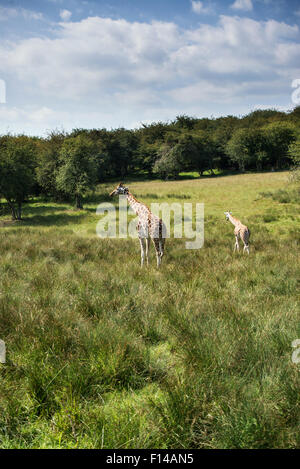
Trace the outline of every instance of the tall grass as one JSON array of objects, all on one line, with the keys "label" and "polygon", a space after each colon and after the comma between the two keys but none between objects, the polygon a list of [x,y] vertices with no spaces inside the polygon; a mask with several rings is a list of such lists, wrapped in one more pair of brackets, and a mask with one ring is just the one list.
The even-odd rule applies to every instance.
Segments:
[{"label": "tall grass", "polygon": [[[167,182],[136,182],[129,188],[149,205],[154,193],[162,202],[188,198],[194,202],[205,202],[205,246],[199,251],[185,251],[183,240],[168,240],[161,270],[156,270],[153,248],[151,265],[141,271],[139,259],[139,243],[135,240],[100,240],[95,234],[97,219],[95,212],[97,201],[101,202],[111,187],[99,186],[95,201],[89,200],[84,211],[76,212],[69,206],[35,201],[25,207],[23,222],[12,224],[3,216],[0,237],[0,336],[7,344],[7,363],[0,366],[0,448],[299,448],[299,365],[291,363],[292,341],[300,337],[299,306],[297,292],[299,285],[299,218],[297,205],[259,196],[260,191],[278,191],[286,179],[286,173],[267,173],[198,180]],[[223,211],[229,209],[251,228],[251,255],[233,254],[233,226],[225,222]]]}]

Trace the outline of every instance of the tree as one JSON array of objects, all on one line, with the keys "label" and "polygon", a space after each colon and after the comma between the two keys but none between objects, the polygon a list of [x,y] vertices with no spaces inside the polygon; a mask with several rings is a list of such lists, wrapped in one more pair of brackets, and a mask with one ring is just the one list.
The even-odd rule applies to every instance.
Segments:
[{"label": "tree", "polygon": [[178,144],[171,146],[167,144],[163,144],[158,151],[158,155],[159,159],[155,163],[153,168],[153,172],[157,174],[161,177],[165,179],[171,178],[176,179],[178,175],[182,168],[180,161],[180,150]]},{"label": "tree", "polygon": [[246,167],[251,168],[261,169],[263,165],[263,161],[267,158],[267,154],[264,136],[259,128],[242,128],[236,130],[226,146],[226,151],[231,160],[236,163],[241,171],[245,171]]},{"label": "tree", "polygon": [[288,150],[288,154],[291,159],[295,165],[299,166],[300,164],[300,137],[298,137],[298,139],[289,145]]},{"label": "tree", "polygon": [[137,165],[139,171],[146,171],[151,178],[153,171],[153,167],[158,157],[159,144],[155,143],[151,144],[144,141],[141,141],[137,150]]},{"label": "tree", "polygon": [[184,115],[179,115],[175,117],[177,118],[176,119],[173,123],[175,127],[176,126],[183,129],[192,130],[196,124],[198,120],[198,119]]},{"label": "tree", "polygon": [[41,140],[38,144],[38,153],[36,173],[37,175],[37,181],[43,193],[52,197],[56,200],[62,200],[65,194],[57,189],[56,179],[61,162],[59,157],[60,151],[66,137],[65,132],[56,131],[52,131],[45,140]]},{"label": "tree", "polygon": [[0,140],[0,193],[6,200],[11,210],[12,218],[20,221],[22,213],[22,204],[26,198],[32,193],[36,183],[35,169],[36,165],[36,144],[34,140],[25,136],[3,136]]},{"label": "tree", "polygon": [[209,170],[212,174],[214,168],[217,167],[220,159],[219,157],[218,146],[212,138],[210,131],[200,131],[197,136],[193,138],[193,142],[195,150],[190,152],[190,154],[193,158],[192,163],[192,167],[202,176],[203,172]]},{"label": "tree", "polygon": [[261,127],[269,123],[282,121],[286,115],[284,112],[273,109],[258,109],[251,112],[245,116],[241,119],[241,123],[243,128],[256,128]]},{"label": "tree", "polygon": [[148,124],[143,124],[142,122],[142,127],[137,132],[141,140],[146,142],[147,143],[152,144],[158,141],[161,143],[164,141],[165,135],[168,131],[169,129],[169,125],[165,123],[159,121],[159,122]]},{"label": "tree", "polygon": [[295,133],[295,128],[293,124],[286,122],[275,122],[268,125],[263,128],[266,144],[266,151],[268,155],[268,160],[278,169],[282,167],[288,163],[289,157],[288,150],[291,143],[295,141],[296,138]]},{"label": "tree", "polygon": [[77,208],[82,209],[83,207],[82,200],[84,195],[89,191],[93,189],[97,181],[97,167],[96,160],[99,150],[98,146],[85,135],[77,135],[79,136],[67,138],[61,148],[59,156],[61,165],[60,166],[57,173],[56,180],[57,189],[63,192],[67,195],[75,198]]},{"label": "tree", "polygon": [[117,176],[124,177],[128,174],[133,173],[137,162],[137,139],[133,131],[127,130],[123,128],[119,128],[113,132],[114,149],[114,154],[111,162],[112,162],[115,168],[115,172]]},{"label": "tree", "polygon": [[230,115],[226,117],[221,117],[215,120],[214,124],[215,124],[214,128],[210,134],[212,139],[214,143],[215,151],[215,159],[214,157],[216,167],[222,169],[226,169],[230,167],[232,163],[228,157],[227,153],[226,148],[228,142],[231,138],[234,131],[238,128],[239,124],[239,119],[236,117]]},{"label": "tree", "polygon": [[290,112],[289,116],[293,122],[297,123],[299,126],[300,116],[300,105],[298,105]]},{"label": "tree", "polygon": [[242,171],[244,171],[246,165],[250,159],[248,151],[247,140],[247,135],[248,129],[239,129],[234,132],[232,138],[228,142],[226,146],[226,152],[229,157],[233,163],[237,164],[238,168]]},{"label": "tree", "polygon": [[96,153],[97,175],[97,182],[103,182],[105,179],[117,176],[115,175],[115,165],[113,161],[113,153],[115,149],[116,153],[117,153],[120,147],[114,149],[114,144],[112,142],[114,139],[114,131],[109,131],[104,128],[100,129],[73,129],[69,137],[75,137],[81,135],[83,135],[89,139],[98,149]]},{"label": "tree", "polygon": [[289,145],[288,152],[288,154],[291,159],[293,163],[293,165],[291,169],[292,173],[292,175],[291,180],[298,183],[298,187],[299,187],[300,179],[300,137],[299,135],[296,141]]}]

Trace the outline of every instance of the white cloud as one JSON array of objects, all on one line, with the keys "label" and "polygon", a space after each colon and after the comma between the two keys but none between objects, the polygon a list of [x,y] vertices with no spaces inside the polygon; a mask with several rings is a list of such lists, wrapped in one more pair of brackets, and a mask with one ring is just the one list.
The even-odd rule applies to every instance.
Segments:
[{"label": "white cloud", "polygon": [[208,13],[210,12],[210,8],[209,7],[205,7],[201,1],[196,1],[192,0],[191,3],[192,11],[197,14]]},{"label": "white cloud", "polygon": [[293,78],[300,76],[300,36],[298,26],[272,20],[266,21],[257,21],[247,18],[221,16],[217,25],[203,24],[196,28],[185,30],[170,22],[158,22],[146,23],[97,17],[90,17],[78,22],[61,22],[48,38],[29,38],[14,42],[5,42],[0,45],[0,77],[7,81],[7,105],[0,107],[0,127],[5,128],[8,124],[26,128],[44,129],[63,125],[67,128],[77,127],[128,126],[136,122],[154,120],[166,120],[180,113],[200,114],[202,109],[209,115],[214,111],[232,113],[264,101],[270,106],[284,105],[290,98],[290,84]]},{"label": "white cloud", "polygon": [[4,105],[6,106],[0,106],[0,125],[2,133],[14,133],[45,134],[50,130],[56,128],[71,128],[80,126],[78,120],[67,111],[54,109],[44,106],[29,106],[23,107]]},{"label": "white cloud", "polygon": [[5,21],[10,19],[11,18],[15,18],[19,16],[21,16],[25,19],[27,20],[31,19],[38,20],[42,20],[43,18],[43,14],[38,12],[33,11],[22,8],[16,8],[4,7],[0,6],[0,21]]},{"label": "white cloud", "polygon": [[62,9],[64,10],[60,10],[60,18],[64,21],[69,21],[72,15],[72,12],[66,9]]},{"label": "white cloud", "polygon": [[253,9],[252,0],[235,0],[235,1],[231,6],[231,8],[244,11],[250,11]]}]

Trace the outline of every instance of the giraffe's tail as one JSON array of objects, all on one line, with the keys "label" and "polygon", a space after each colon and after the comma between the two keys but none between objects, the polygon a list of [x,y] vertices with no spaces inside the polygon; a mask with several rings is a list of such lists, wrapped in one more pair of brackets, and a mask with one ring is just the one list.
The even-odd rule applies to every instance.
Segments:
[{"label": "giraffe's tail", "polygon": [[159,253],[161,258],[163,257],[164,253],[164,239],[161,239],[159,242]]}]

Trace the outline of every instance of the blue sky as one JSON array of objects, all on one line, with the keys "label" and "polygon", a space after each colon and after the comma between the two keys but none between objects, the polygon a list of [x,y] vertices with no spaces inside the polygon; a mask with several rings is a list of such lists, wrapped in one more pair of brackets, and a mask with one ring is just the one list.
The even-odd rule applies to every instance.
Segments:
[{"label": "blue sky", "polygon": [[257,108],[275,108],[287,110],[292,108],[292,81],[300,78],[300,2],[292,0],[205,0],[201,1],[181,0],[113,0],[109,1],[55,0],[0,0],[0,85],[6,84],[6,102],[0,102],[0,133],[10,132],[43,135],[50,129],[61,128],[68,130],[76,127],[95,128],[139,127],[143,123],[172,120],[179,114],[206,117],[232,114],[241,115]]}]

